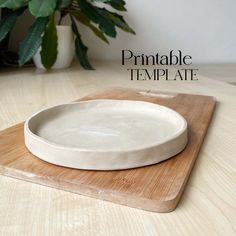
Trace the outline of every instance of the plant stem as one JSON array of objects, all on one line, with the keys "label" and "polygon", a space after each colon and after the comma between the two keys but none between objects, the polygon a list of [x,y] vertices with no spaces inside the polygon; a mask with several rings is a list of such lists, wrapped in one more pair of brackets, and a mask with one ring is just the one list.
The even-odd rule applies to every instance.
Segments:
[{"label": "plant stem", "polygon": [[61,25],[63,17],[65,16],[65,14],[62,10],[60,13],[60,17],[59,20],[58,25]]}]

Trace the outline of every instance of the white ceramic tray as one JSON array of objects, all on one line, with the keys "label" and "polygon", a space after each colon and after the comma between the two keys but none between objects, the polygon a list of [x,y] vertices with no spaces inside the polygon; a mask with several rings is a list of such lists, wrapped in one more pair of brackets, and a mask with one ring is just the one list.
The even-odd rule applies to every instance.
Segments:
[{"label": "white ceramic tray", "polygon": [[150,165],[167,159],[182,151],[186,145],[187,141],[187,124],[184,118],[176,112],[166,107],[147,102],[124,100],[92,100],[60,105],[45,109],[31,116],[25,123],[24,130],[26,146],[34,155],[47,162],[62,166],[81,169],[106,170],[124,169]]}]

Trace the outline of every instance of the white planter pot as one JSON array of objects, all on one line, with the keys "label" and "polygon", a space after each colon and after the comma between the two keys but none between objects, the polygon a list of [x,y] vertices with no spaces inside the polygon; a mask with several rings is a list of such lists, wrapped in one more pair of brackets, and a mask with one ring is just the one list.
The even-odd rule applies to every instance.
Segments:
[{"label": "white planter pot", "polygon": [[[71,26],[63,26],[59,25],[61,26],[56,26],[57,30],[58,42],[58,53],[57,58],[53,66],[51,67],[54,69],[59,69],[68,68],[71,64],[74,57],[74,35],[72,31]],[[35,64],[37,68],[44,69],[45,69],[41,62],[41,57],[40,53],[41,49],[40,47],[39,49],[33,58]]]}]

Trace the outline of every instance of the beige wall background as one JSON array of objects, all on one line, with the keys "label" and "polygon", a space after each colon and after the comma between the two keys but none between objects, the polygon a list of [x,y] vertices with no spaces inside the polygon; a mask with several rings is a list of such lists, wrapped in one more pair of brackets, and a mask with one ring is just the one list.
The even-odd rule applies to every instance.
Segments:
[{"label": "beige wall background", "polygon": [[[89,57],[97,59],[110,60],[121,59],[121,49],[130,49],[137,53],[153,54],[158,52],[164,54],[171,50],[183,50],[184,53],[192,55],[193,59],[193,63],[236,63],[236,0],[167,0],[163,1],[159,0],[150,0],[146,1],[140,0],[126,0],[128,12],[123,14],[129,23],[135,29],[137,36],[127,34],[118,30],[118,36],[115,40],[110,38],[110,45],[107,45],[98,39],[88,30],[82,26],[79,27],[82,32],[84,42],[89,48]],[[17,49],[19,40],[21,40],[26,31],[26,26],[32,23],[32,19],[27,12],[18,23],[11,39],[10,45],[12,49]]]}]

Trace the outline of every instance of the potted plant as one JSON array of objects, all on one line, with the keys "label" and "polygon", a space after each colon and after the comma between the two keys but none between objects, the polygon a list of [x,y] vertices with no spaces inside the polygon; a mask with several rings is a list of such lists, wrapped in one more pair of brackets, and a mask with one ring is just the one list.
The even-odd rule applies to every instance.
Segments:
[{"label": "potted plant", "polygon": [[[23,65],[33,57],[36,66],[48,69],[52,68],[64,68],[69,66],[73,58],[74,50],[82,67],[86,69],[93,69],[87,57],[87,48],[82,41],[78,28],[77,21],[90,28],[93,33],[106,43],[109,43],[106,36],[116,38],[116,27],[133,34],[135,33],[129,26],[121,15],[113,11],[107,10],[107,6],[111,7],[118,11],[125,11],[125,0],[28,0],[0,0],[0,7],[12,9],[11,13],[9,14],[0,21],[0,41],[4,39],[13,28],[18,18],[27,8],[35,18],[35,20],[28,30],[28,33],[25,38],[20,44],[19,49],[19,66]],[[61,26],[62,19],[66,16],[69,16],[71,22],[71,26]],[[56,24],[57,17],[54,16],[60,13],[58,24]]]}]

